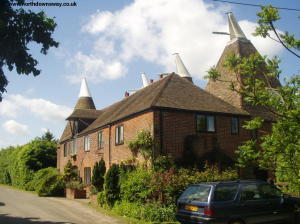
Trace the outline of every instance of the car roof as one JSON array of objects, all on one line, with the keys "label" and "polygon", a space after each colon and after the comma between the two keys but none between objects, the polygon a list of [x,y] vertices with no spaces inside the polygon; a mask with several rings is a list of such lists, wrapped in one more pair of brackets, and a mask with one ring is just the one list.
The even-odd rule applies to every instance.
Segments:
[{"label": "car roof", "polygon": [[195,184],[193,184],[190,186],[197,185],[211,185],[215,186],[217,185],[236,184],[242,184],[259,183],[268,183],[262,180],[237,180],[235,181],[224,181],[208,182],[203,182]]}]

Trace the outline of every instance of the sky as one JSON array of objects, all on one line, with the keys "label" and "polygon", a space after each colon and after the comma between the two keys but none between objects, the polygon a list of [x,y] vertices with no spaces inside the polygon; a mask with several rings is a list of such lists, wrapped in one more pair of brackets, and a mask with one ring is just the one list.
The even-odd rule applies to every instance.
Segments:
[{"label": "sky", "polygon": [[[39,61],[38,68],[42,70],[41,74],[36,77],[29,75],[18,75],[16,71],[4,70],[9,82],[3,101],[0,104],[0,149],[13,145],[23,145],[48,130],[59,139],[66,124],[65,119],[72,111],[78,99],[81,79],[86,77],[90,91],[97,109],[103,108],[123,99],[125,91],[138,89],[142,87],[141,73],[145,72],[148,78],[157,80],[160,73],[176,72],[173,53],[179,53],[185,65],[193,77],[194,83],[203,89],[208,81],[203,79],[210,67],[216,64],[229,39],[227,35],[213,35],[212,31],[228,32],[228,26],[226,12],[233,12],[246,36],[251,41],[261,54],[270,57],[278,56],[282,59],[281,68],[283,77],[289,77],[294,74],[299,74],[300,68],[299,60],[285,50],[277,43],[271,40],[253,36],[257,19],[256,13],[260,8],[218,2],[211,0],[95,0],[75,0],[77,5],[61,7],[47,6],[24,7],[24,9],[37,12],[42,10],[58,24],[53,36],[59,43],[59,47],[50,49],[47,55],[40,54],[40,46],[34,43],[29,45],[31,54]],[[300,19],[296,18],[300,11],[280,10],[281,20],[275,24],[279,31],[288,31],[299,36]],[[231,0],[236,2],[266,5],[270,4],[274,6],[300,9],[300,0]],[[41,3],[49,2],[64,3],[73,3],[74,0],[37,0]]]}]

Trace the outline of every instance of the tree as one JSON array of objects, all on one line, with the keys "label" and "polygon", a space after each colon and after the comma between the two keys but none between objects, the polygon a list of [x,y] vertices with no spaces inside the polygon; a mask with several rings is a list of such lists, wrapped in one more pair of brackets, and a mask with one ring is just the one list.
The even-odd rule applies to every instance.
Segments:
[{"label": "tree", "polygon": [[93,170],[92,183],[96,188],[99,191],[97,192],[101,192],[103,189],[104,180],[104,176],[106,171],[105,163],[103,159],[103,158],[98,162],[96,162]]},{"label": "tree", "polygon": [[[239,156],[238,163],[241,167],[251,163],[257,165],[261,168],[273,170],[278,181],[289,182],[289,191],[300,193],[299,170],[300,172],[300,76],[296,75],[287,80],[281,85],[273,87],[268,80],[280,79],[279,62],[278,58],[268,59],[257,54],[244,58],[233,54],[226,58],[225,66],[235,73],[240,75],[244,78],[239,81],[240,88],[236,88],[236,83],[232,82],[230,88],[242,95],[246,103],[255,106],[262,106],[268,109],[276,117],[276,121],[272,125],[272,133],[267,134],[258,140],[250,140],[240,147],[237,152]],[[275,32],[278,41],[290,52],[297,57],[299,57],[300,43],[300,39],[295,39],[295,36],[286,32],[283,34],[278,34],[276,30],[275,23],[279,18],[278,10],[270,6],[266,7],[262,7],[262,12],[256,13],[260,17],[255,35],[266,37],[270,36],[271,31]],[[256,117],[248,122],[244,127],[249,130],[253,130],[261,128],[264,121],[262,118]],[[213,80],[218,80],[220,73],[214,67],[210,69],[207,77]]]},{"label": "tree", "polygon": [[28,45],[33,42],[41,45],[41,53],[45,55],[50,47],[58,47],[58,43],[52,37],[56,24],[53,19],[47,17],[44,12],[35,13],[29,10],[27,11],[21,8],[17,9],[12,8],[11,3],[16,2],[21,4],[25,2],[24,0],[1,0],[0,3],[0,77],[0,101],[2,101],[2,94],[6,92],[6,88],[8,81],[3,69],[5,65],[10,72],[15,68],[18,74],[25,74],[27,75],[32,73],[35,76],[39,75],[41,71],[37,67],[38,61],[32,57],[29,51]]}]

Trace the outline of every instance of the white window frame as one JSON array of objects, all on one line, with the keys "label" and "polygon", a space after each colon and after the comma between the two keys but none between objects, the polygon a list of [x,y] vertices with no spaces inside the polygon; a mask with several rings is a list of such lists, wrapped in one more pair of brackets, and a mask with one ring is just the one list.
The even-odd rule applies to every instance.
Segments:
[{"label": "white window frame", "polygon": [[116,125],[115,134],[115,144],[118,145],[124,144],[124,125],[118,125],[117,127]]},{"label": "white window frame", "polygon": [[90,151],[90,136],[88,135],[86,136],[84,136],[84,151],[86,152]]}]

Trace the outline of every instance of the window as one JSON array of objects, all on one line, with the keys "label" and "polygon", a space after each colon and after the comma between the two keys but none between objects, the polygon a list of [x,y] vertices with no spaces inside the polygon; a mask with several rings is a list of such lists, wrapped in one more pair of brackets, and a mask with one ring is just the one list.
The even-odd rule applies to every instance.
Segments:
[{"label": "window", "polygon": [[68,150],[67,143],[64,143],[64,157],[67,157],[68,153]]},{"label": "window", "polygon": [[102,131],[98,133],[98,146],[99,148],[103,148],[104,146],[104,136],[103,131]]},{"label": "window", "polygon": [[242,186],[241,195],[241,201],[253,200],[257,200],[261,199],[261,194],[259,192],[258,188],[256,184],[250,184]]},{"label": "window", "polygon": [[235,135],[238,134],[239,134],[239,119],[237,118],[231,118],[231,134]]},{"label": "window", "polygon": [[122,125],[118,126],[116,128],[116,145],[123,144],[124,142],[124,126]]},{"label": "window", "polygon": [[84,139],[84,151],[90,151],[90,136],[85,136]]},{"label": "window", "polygon": [[214,201],[227,201],[234,200],[235,197],[237,193],[238,185],[236,184],[232,185],[221,185],[216,187],[214,193]]},{"label": "window", "polygon": [[73,139],[75,140],[72,140],[71,145],[71,153],[72,155],[76,155],[77,153],[77,139]]},{"label": "window", "polygon": [[207,202],[208,200],[209,195],[211,190],[211,186],[207,185],[194,185],[196,186],[191,186],[185,190],[181,196],[180,195],[180,199],[184,199],[189,200],[189,199],[202,202]]},{"label": "window", "polygon": [[259,186],[259,189],[263,199],[279,199],[283,196],[282,195],[281,191],[273,186],[272,186],[268,184],[263,184]]},{"label": "window", "polygon": [[198,114],[197,116],[196,114],[196,128],[197,132],[215,132],[215,117],[212,115],[202,115]]},{"label": "window", "polygon": [[84,184],[91,184],[91,168],[89,167],[85,167],[84,170]]}]

